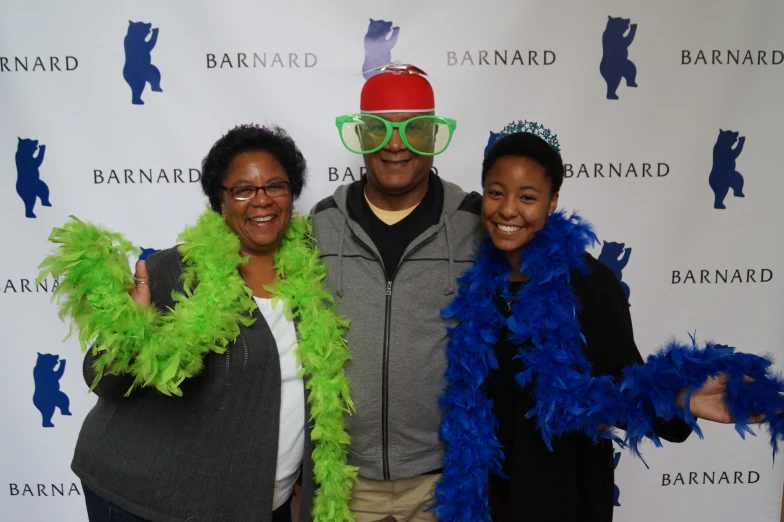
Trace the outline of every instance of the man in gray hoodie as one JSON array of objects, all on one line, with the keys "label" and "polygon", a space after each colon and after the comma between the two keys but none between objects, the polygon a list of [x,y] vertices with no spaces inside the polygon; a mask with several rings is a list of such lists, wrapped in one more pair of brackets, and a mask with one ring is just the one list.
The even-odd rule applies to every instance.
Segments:
[{"label": "man in gray hoodie", "polygon": [[433,156],[446,150],[456,125],[454,120],[435,116],[434,92],[423,71],[407,64],[381,67],[363,86],[359,113],[338,118],[341,140],[350,151],[363,154],[367,173],[361,180],[339,187],[332,196],[321,201],[312,209],[313,233],[328,269],[325,285],[338,303],[338,311],[351,321],[346,338],[352,357],[346,368],[357,413],[347,417],[347,430],[352,439],[349,464],[359,467],[359,478],[354,488],[351,508],[358,522],[389,520],[433,521],[432,496],[435,483],[439,479],[445,447],[438,434],[442,415],[438,402],[445,386],[447,327],[453,324],[439,315],[454,297],[457,289],[456,278],[471,266],[475,245],[484,233],[479,217],[482,195],[469,193],[442,179],[432,170]]}]

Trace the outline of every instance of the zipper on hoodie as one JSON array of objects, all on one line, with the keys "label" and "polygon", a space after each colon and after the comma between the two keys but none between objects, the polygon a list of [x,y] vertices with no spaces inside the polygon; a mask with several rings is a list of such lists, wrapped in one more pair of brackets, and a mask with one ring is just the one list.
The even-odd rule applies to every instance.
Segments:
[{"label": "zipper on hoodie", "polygon": [[[390,480],[388,444],[389,446],[388,419],[389,360],[390,344],[391,320],[391,309],[392,289],[394,280],[399,267],[404,261],[409,256],[434,239],[438,234],[438,229],[436,232],[419,244],[406,255],[402,256],[392,276],[387,282],[386,287],[384,339],[383,350],[382,377],[382,447],[383,475],[385,480]],[[383,267],[383,260],[379,258]]]},{"label": "zipper on hoodie", "polygon": [[389,480],[390,476],[389,469],[388,444],[388,401],[389,373],[388,369],[389,361],[389,351],[391,323],[390,319],[391,313],[391,303],[393,280],[387,282],[386,290],[385,319],[382,374],[382,444],[383,466],[383,475],[385,480]]}]

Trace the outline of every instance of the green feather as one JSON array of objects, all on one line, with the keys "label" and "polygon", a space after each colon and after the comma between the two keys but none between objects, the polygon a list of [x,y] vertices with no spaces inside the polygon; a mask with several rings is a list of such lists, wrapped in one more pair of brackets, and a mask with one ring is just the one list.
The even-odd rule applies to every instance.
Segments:
[{"label": "green feather", "polygon": [[[193,227],[187,227],[178,238],[178,249],[184,260],[183,293],[173,292],[172,297],[176,305],[164,313],[152,307],[145,309],[134,302],[127,293],[134,281],[128,266],[128,256],[139,251],[118,233],[112,233],[73,217],[61,228],[54,228],[48,240],[60,246],[39,265],[38,283],[50,275],[61,282],[51,298],[58,300],[60,318],[71,317],[71,331],[77,328],[82,349],[92,344],[96,377],[90,388],[94,388],[104,374],[133,376],[133,382],[126,394],[138,387],[153,387],[165,395],[182,396],[181,383],[201,372],[204,357],[211,352],[223,353],[239,334],[239,326],[250,326],[256,305],[237,269],[249,259],[241,256],[239,239],[228,228],[220,215],[208,209]],[[332,297],[321,286],[326,270],[312,241],[310,221],[305,217],[294,214],[274,259],[278,278],[270,288],[274,301],[282,300],[288,318],[297,319],[298,348],[297,357],[303,367],[313,424],[312,430],[314,474],[317,485],[312,512],[314,522],[354,521],[348,507],[353,480],[358,470],[346,464],[350,439],[345,430],[344,414],[355,411],[343,365],[350,357],[343,335],[349,323],[337,314]]]},{"label": "green feather", "polygon": [[347,456],[350,439],[345,430],[344,412],[352,413],[355,409],[348,392],[349,384],[343,368],[350,355],[342,334],[350,323],[336,313],[331,295],[322,288],[321,281],[326,273],[326,267],[319,261],[319,253],[312,241],[310,220],[303,216],[294,216],[287,228],[281,248],[275,255],[275,267],[279,278],[271,288],[273,299],[283,299],[287,314],[299,319],[298,332],[298,358],[303,364],[313,424],[310,437],[314,443],[313,458],[315,479],[318,486],[313,503],[312,515],[314,522],[341,521],[353,521],[354,517],[348,508],[353,480],[357,474],[357,468],[347,465]]}]

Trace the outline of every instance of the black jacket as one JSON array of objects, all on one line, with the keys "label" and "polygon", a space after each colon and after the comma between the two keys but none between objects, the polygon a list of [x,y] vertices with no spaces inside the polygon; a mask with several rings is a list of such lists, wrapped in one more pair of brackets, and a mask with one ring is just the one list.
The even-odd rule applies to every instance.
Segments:
[{"label": "black jacket", "polygon": [[[614,500],[614,451],[612,442],[604,440],[595,445],[587,436],[574,434],[552,440],[553,451],[548,450],[535,427],[535,418],[526,419],[525,415],[535,404],[529,390],[522,390],[513,380],[513,376],[522,369],[522,362],[512,359],[518,348],[506,339],[505,330],[495,348],[500,368],[488,377],[485,389],[492,400],[499,423],[498,437],[505,447],[504,469],[508,480],[491,477],[490,497],[494,521],[581,522],[611,522]],[[581,330],[586,340],[584,352],[596,375],[620,376],[624,367],[644,363],[634,341],[628,301],[619,281],[609,268],[586,253],[585,259],[590,271],[586,276],[572,272],[571,287],[582,308],[578,314]],[[658,422],[657,433],[662,439],[672,442],[683,442],[691,433],[690,427],[683,421]]]}]

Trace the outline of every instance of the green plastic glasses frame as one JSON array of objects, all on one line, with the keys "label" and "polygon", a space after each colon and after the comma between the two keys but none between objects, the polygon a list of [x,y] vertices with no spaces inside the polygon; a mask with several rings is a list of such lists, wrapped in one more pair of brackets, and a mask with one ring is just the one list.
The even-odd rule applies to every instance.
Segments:
[{"label": "green plastic glasses frame", "polygon": [[[392,122],[378,116],[371,114],[351,114],[337,117],[336,123],[340,136],[341,140],[346,148],[353,153],[362,154],[370,154],[376,152],[384,147],[390,140],[393,134],[394,129],[397,129],[401,139],[405,146],[417,154],[427,156],[435,156],[445,151],[450,143],[454,132],[456,128],[456,120],[439,116],[429,115],[417,116],[401,122]],[[449,131],[449,135],[447,140],[442,149],[437,152],[426,152],[420,151],[411,145],[406,137],[406,128],[412,122],[423,120],[424,118],[432,121],[437,124],[441,124],[446,125]],[[343,136],[343,124],[354,122],[360,118],[363,119],[370,118],[382,122],[386,129],[386,135],[379,145],[373,149],[364,151],[355,149],[349,146]]]}]

